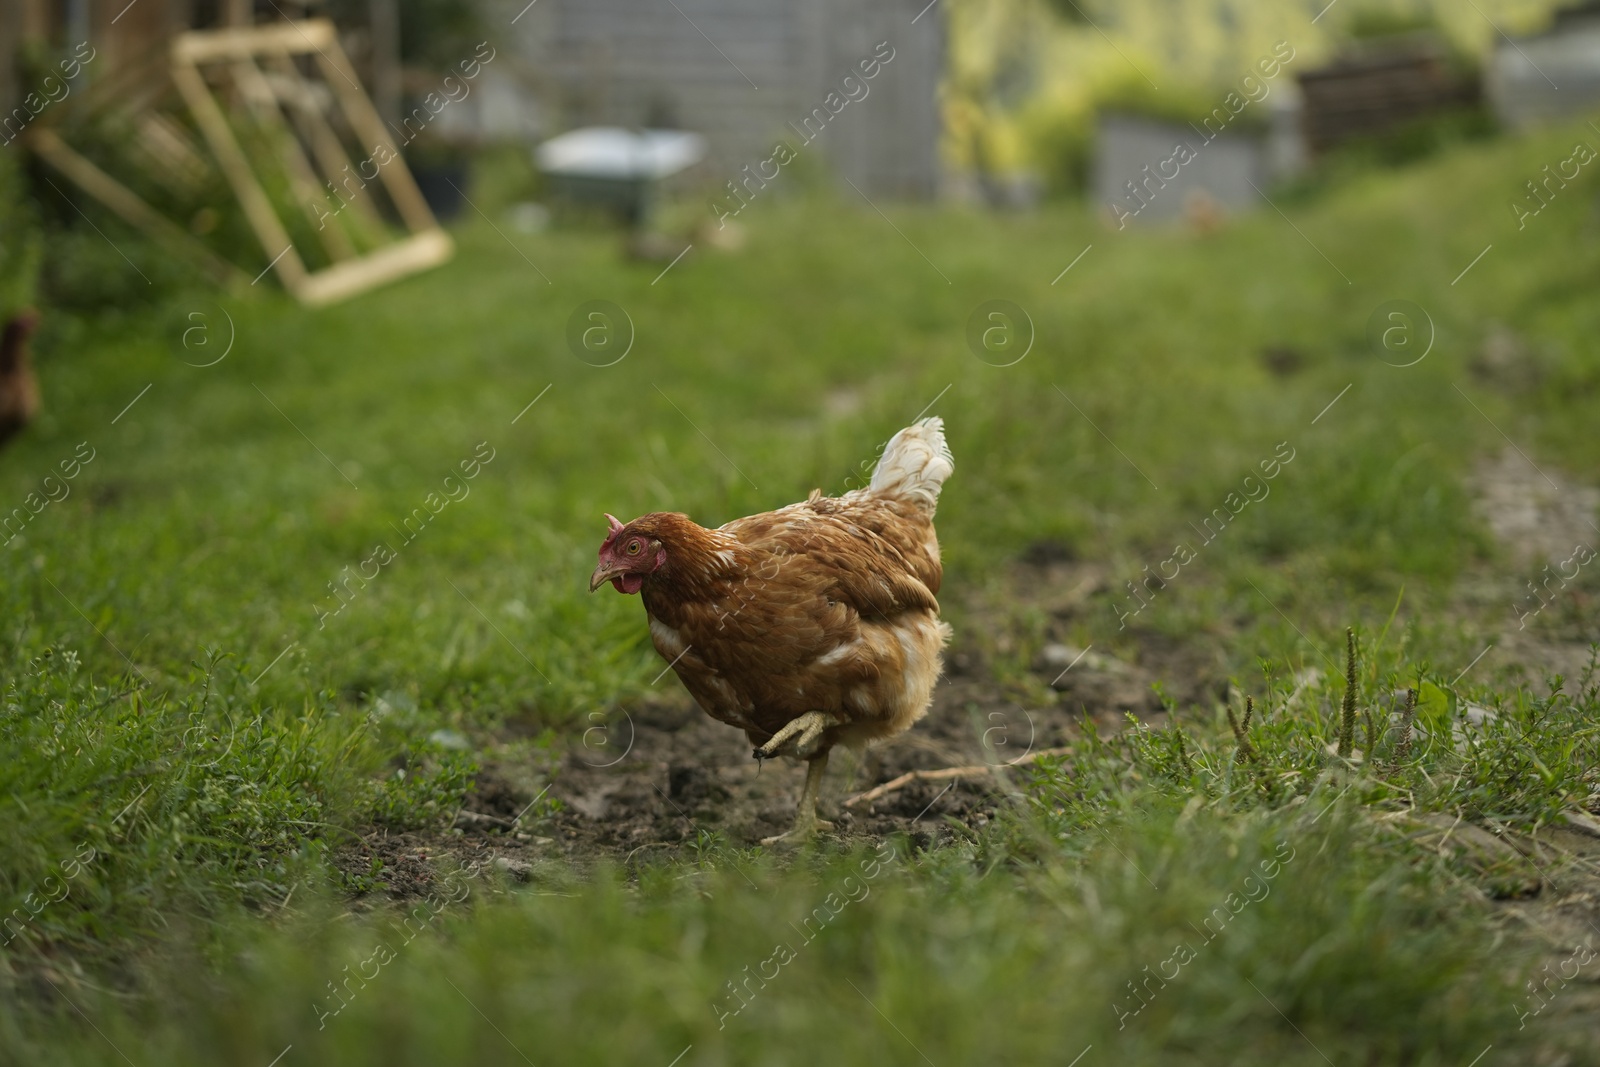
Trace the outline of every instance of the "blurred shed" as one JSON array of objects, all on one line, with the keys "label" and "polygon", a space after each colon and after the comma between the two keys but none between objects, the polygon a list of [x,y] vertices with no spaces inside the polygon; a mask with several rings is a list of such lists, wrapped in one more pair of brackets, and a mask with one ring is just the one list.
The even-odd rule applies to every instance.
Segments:
[{"label": "blurred shed", "polygon": [[944,72],[945,38],[940,11],[925,0],[592,0],[540,0],[515,17],[515,46],[526,69],[535,72],[554,127],[608,126],[689,129],[707,137],[711,174],[733,180],[744,166],[768,159],[780,137],[798,147],[803,139],[795,129],[834,92],[843,96],[842,79],[861,76],[857,66],[886,41],[893,57],[866,86],[866,96],[845,106],[813,142],[837,173],[871,195],[930,198],[938,187],[939,85]]}]

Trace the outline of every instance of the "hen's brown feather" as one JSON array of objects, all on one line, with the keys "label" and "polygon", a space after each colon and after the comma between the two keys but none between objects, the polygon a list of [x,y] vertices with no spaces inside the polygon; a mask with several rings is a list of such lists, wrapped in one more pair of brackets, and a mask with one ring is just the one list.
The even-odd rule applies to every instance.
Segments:
[{"label": "hen's brown feather", "polygon": [[[719,720],[744,729],[752,742],[761,745],[792,720],[808,712],[826,712],[840,721],[823,736],[823,750],[835,743],[858,745],[901,732],[924,714],[940,670],[939,655],[950,629],[938,619],[937,593],[942,575],[931,503],[870,487],[833,499],[815,493],[804,502],[706,530],[679,513],[654,513],[635,520],[624,528],[664,544],[666,562],[641,586],[653,643],[703,709]],[[932,495],[949,469],[941,435],[936,439],[947,468],[936,472]]]}]

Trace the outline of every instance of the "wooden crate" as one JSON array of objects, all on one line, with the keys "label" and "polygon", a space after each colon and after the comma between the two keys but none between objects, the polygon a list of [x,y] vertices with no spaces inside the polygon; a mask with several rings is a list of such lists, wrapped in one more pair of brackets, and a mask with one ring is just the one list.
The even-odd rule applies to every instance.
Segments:
[{"label": "wooden crate", "polygon": [[1304,100],[1302,126],[1311,153],[1319,154],[1350,140],[1378,135],[1425,117],[1477,102],[1479,85],[1453,71],[1443,46],[1426,39],[1390,43],[1350,53],[1317,70],[1302,72],[1298,77]]}]

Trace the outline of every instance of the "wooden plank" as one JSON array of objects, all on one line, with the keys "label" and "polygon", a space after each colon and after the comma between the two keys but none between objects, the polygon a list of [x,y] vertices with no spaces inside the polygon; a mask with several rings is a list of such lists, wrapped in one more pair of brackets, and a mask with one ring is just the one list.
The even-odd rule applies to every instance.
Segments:
[{"label": "wooden plank", "polygon": [[[362,147],[385,145],[398,157],[400,153],[365,93],[359,89],[347,58],[335,38],[327,50],[318,52],[318,61],[328,82],[338,96],[352,127],[364,143]],[[398,158],[393,163],[380,168],[380,175],[391,198],[408,228],[414,232],[435,228],[438,224],[402,158]]]},{"label": "wooden plank", "polygon": [[[355,172],[356,167],[339,136],[333,129],[321,107],[308,91],[303,100],[284,101],[308,128],[306,135],[321,171],[335,181],[343,169],[348,168]],[[380,243],[384,238],[382,221],[370,198],[356,197],[350,204],[356,210],[352,218],[356,223],[358,236],[365,241]],[[279,52],[268,57],[273,69],[281,73],[298,72],[288,52]]]},{"label": "wooden plank", "polygon": [[332,23],[324,19],[311,19],[257,26],[205,31],[191,31],[179,35],[172,42],[172,58],[190,64],[197,64],[248,57],[264,51],[286,51],[292,54],[303,54],[321,51],[337,44],[336,32]]},{"label": "wooden plank", "polygon": [[319,202],[326,206],[326,197],[319,188],[315,172],[301,147],[297,137],[284,120],[278,96],[251,57],[233,60],[230,66],[236,81],[249,99],[260,102],[253,109],[259,123],[282,137],[286,169],[292,191],[301,206],[308,223],[312,226],[330,259],[336,262],[354,258],[356,252],[343,228],[337,225],[331,228],[319,223],[317,208]]},{"label": "wooden plank", "polygon": [[26,143],[39,156],[79,187],[126,221],[158,242],[196,261],[221,284],[242,289],[249,280],[244,272],[216,255],[122,184],[72,149],[50,128],[37,128],[27,136]]},{"label": "wooden plank", "polygon": [[178,43],[185,39],[181,37],[174,44],[173,79],[188,104],[232,186],[259,241],[286,289],[298,295],[307,275],[305,266],[237,142],[227,120],[195,66],[178,58]]},{"label": "wooden plank", "polygon": [[308,276],[295,294],[308,305],[318,306],[335,302],[382,284],[448,261],[453,256],[453,241],[442,229],[434,228],[413,235],[400,242],[372,252],[360,259],[343,262]]}]

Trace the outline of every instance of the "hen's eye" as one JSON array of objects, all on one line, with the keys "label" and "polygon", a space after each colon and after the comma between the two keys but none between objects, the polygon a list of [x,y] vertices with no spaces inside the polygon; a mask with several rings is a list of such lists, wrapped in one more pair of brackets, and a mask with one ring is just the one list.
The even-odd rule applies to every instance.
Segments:
[{"label": "hen's eye", "polygon": [[633,540],[627,545],[626,552],[631,555],[637,555],[641,549],[641,543],[637,540]]}]

